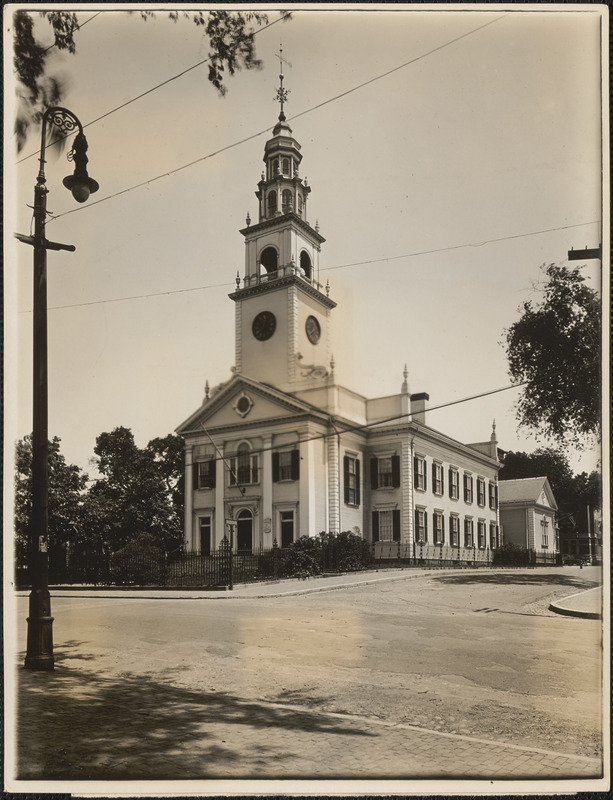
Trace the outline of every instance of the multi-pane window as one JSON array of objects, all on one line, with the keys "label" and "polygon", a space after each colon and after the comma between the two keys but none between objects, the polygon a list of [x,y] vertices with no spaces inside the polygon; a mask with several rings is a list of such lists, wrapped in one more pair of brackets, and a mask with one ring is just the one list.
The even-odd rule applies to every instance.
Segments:
[{"label": "multi-pane window", "polygon": [[346,504],[358,506],[360,503],[360,463],[358,457],[346,455],[344,458],[344,499]]},{"label": "multi-pane window", "polygon": [[210,489],[215,488],[215,471],[216,463],[214,459],[198,462],[194,465],[195,469],[194,474],[194,488],[199,489]]},{"label": "multi-pane window", "polygon": [[464,497],[464,501],[468,503],[473,503],[473,480],[472,476],[468,473],[464,473],[463,478]]},{"label": "multi-pane window", "polygon": [[282,161],[282,169],[283,175],[288,176],[290,175],[290,159],[288,158],[283,158]]},{"label": "multi-pane window", "polygon": [[211,549],[211,535],[212,533],[211,516],[200,517],[199,524],[200,522],[200,534],[199,550],[202,555],[210,555]]},{"label": "multi-pane window", "polygon": [[481,550],[486,548],[486,522],[483,520],[478,520],[478,546]]},{"label": "multi-pane window", "polygon": [[454,468],[449,468],[449,495],[451,499],[458,500],[459,498],[459,474],[458,470]]},{"label": "multi-pane window", "polygon": [[452,514],[449,521],[450,523],[450,542],[451,546],[456,547],[460,547],[460,519],[458,515]]},{"label": "multi-pane window", "polygon": [[542,532],[542,548],[544,549],[548,548],[549,533],[548,532],[548,520],[541,520]]},{"label": "multi-pane window", "polygon": [[249,447],[246,443],[242,443],[237,450],[237,456],[230,459],[230,476],[229,480],[230,486],[255,484],[259,482],[259,464],[258,455],[251,453]]},{"label": "multi-pane window", "polygon": [[489,508],[492,510],[496,510],[497,506],[497,486],[493,483],[489,481]]},{"label": "multi-pane window", "polygon": [[483,478],[477,478],[477,502],[480,507],[485,507],[486,502],[485,481]]},{"label": "multi-pane window", "polygon": [[398,455],[387,456],[374,458],[370,459],[371,489],[400,487],[400,459]]},{"label": "multi-pane window", "polygon": [[465,518],[464,525],[464,546],[469,548],[474,546],[474,541],[473,520],[470,518]]},{"label": "multi-pane window", "polygon": [[277,194],[276,190],[273,190],[268,193],[267,198],[267,203],[268,215],[270,216],[275,214],[277,210]]},{"label": "multi-pane window", "polygon": [[384,510],[378,511],[376,510],[372,512],[372,536],[373,542],[382,541],[400,541],[400,509],[394,509],[392,510]]},{"label": "multi-pane window", "polygon": [[495,523],[491,522],[490,525],[490,549],[496,549],[497,545],[497,527]]},{"label": "multi-pane window", "polygon": [[442,495],[444,491],[443,474],[443,466],[439,463],[433,462],[432,467],[432,490],[434,494],[438,495]]},{"label": "multi-pane window", "polygon": [[423,509],[415,509],[415,539],[417,543],[425,543],[427,540],[427,512]]},{"label": "multi-pane window", "polygon": [[378,486],[382,488],[393,486],[392,465],[392,458],[391,457],[378,458]]},{"label": "multi-pane window", "polygon": [[436,511],[433,514],[433,530],[434,544],[438,545],[442,545],[444,542],[444,516],[442,512]]},{"label": "multi-pane window", "polygon": [[285,548],[290,546],[294,540],[294,512],[290,510],[288,511],[281,511],[280,514],[281,542],[281,547]]},{"label": "multi-pane window", "polygon": [[299,468],[300,462],[299,449],[289,451],[273,452],[272,457],[272,474],[274,482],[292,480],[299,480]]},{"label": "multi-pane window", "polygon": [[289,213],[292,209],[292,196],[291,191],[286,189],[282,193],[282,213],[285,214]]},{"label": "multi-pane window", "polygon": [[414,488],[422,490],[426,490],[427,486],[426,467],[425,457],[415,456],[414,461]]}]

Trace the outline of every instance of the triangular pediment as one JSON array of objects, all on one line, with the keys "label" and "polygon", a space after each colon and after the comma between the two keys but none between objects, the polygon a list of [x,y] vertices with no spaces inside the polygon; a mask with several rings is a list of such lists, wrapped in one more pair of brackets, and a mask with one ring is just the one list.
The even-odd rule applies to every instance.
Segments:
[{"label": "triangular pediment", "polygon": [[321,417],[322,421],[328,418],[314,407],[309,405],[284,392],[246,377],[237,375],[215,392],[201,407],[176,429],[177,434],[184,436],[192,432],[199,432],[204,427],[208,430],[269,422],[275,420],[309,416]]}]

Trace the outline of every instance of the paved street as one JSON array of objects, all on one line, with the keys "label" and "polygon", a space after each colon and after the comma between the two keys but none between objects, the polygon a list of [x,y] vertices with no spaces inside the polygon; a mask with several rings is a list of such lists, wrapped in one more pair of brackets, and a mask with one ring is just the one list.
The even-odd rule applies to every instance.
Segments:
[{"label": "paved street", "polygon": [[[53,598],[56,671],[48,674],[22,670],[27,598],[18,598],[19,680],[18,777],[23,780],[54,780],[351,779],[482,779],[495,780],[597,778],[601,773],[600,621],[555,615],[548,604],[599,584],[598,569],[564,569],[493,572],[434,572],[392,580],[375,576],[372,584],[293,596],[233,596],[190,599],[66,595]],[[258,588],[260,595],[313,588],[313,581]]]}]

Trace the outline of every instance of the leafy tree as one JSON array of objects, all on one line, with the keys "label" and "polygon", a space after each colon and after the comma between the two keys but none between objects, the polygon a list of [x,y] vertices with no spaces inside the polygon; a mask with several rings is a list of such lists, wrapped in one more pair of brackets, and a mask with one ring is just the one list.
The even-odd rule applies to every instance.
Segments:
[{"label": "leafy tree", "polygon": [[[60,439],[55,436],[48,446],[48,542],[49,550],[53,550],[69,541],[75,542],[81,534],[82,509],[83,497],[88,478],[76,465],[68,464],[60,450]],[[15,506],[14,522],[16,538],[16,553],[17,563],[22,566],[26,565],[32,510],[32,436],[26,436],[16,443]]]},{"label": "leafy tree", "polygon": [[[77,16],[74,12],[58,11],[41,11],[37,13],[50,24],[53,35],[53,44],[45,44],[37,39],[32,11],[18,10],[13,14],[14,42],[14,68],[18,83],[18,110],[15,128],[19,151],[23,147],[30,125],[39,123],[46,107],[62,102],[64,91],[60,78],[50,73],[50,58],[54,47],[72,54],[76,52],[75,34],[79,29]],[[192,20],[210,41],[208,80],[223,96],[227,90],[224,81],[225,71],[232,77],[239,69],[259,69],[262,63],[256,56],[253,25],[261,26],[269,21],[267,15],[261,12],[247,11],[210,10],[206,11],[169,11],[169,18],[176,22],[180,19]],[[139,11],[141,18],[146,20],[160,12]],[[281,18],[288,19],[291,15],[285,12]]]},{"label": "leafy tree", "polygon": [[510,376],[517,382],[527,382],[519,401],[517,415],[521,425],[538,430],[561,443],[571,441],[577,446],[584,444],[585,438],[600,433],[600,354],[601,334],[600,305],[596,292],[587,286],[580,266],[573,269],[551,264],[545,268],[546,277],[543,300],[535,305],[531,300],[523,303],[521,317],[505,333]]},{"label": "leafy tree", "polygon": [[573,473],[567,457],[561,449],[549,448],[540,448],[531,453],[508,451],[504,456],[503,465],[499,473],[499,480],[506,480],[546,476],[549,480],[554,495],[558,503],[566,496],[573,479]]},{"label": "leafy tree", "polygon": [[97,436],[93,462],[102,477],[91,486],[84,503],[84,516],[91,541],[106,542],[114,552],[123,547],[137,535],[146,534],[160,547],[168,551],[176,549],[182,541],[182,504],[178,496],[183,464],[177,457],[178,437],[152,440],[146,448],[141,449],[136,444],[131,430],[123,426]]}]

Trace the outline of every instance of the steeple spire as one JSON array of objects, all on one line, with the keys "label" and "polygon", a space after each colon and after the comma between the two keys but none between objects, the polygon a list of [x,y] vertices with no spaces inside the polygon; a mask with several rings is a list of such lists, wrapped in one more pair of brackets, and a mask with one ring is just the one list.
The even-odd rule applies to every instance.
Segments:
[{"label": "steeple spire", "polygon": [[281,43],[277,57],[280,61],[280,72],[279,77],[280,81],[280,85],[273,99],[278,101],[280,104],[280,108],[279,121],[284,122],[286,119],[284,112],[284,103],[288,101],[288,95],[291,90],[285,89],[283,85],[283,81],[284,77],[283,72],[283,65],[284,63],[291,67],[291,63],[282,57],[283,48]]}]

